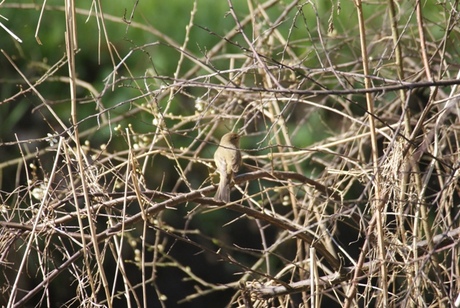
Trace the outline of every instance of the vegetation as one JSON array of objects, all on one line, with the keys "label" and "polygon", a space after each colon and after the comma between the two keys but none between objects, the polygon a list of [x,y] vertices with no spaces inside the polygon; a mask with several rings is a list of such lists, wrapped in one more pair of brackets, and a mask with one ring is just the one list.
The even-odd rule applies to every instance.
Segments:
[{"label": "vegetation", "polygon": [[[1,2],[2,25],[0,99],[0,302],[2,306],[127,307],[445,307],[460,306],[460,225],[458,106],[460,18],[458,1],[277,1],[205,0],[183,1],[61,1],[50,0],[43,2]],[[212,157],[221,136],[229,131],[240,132],[244,164],[232,184],[231,203],[225,204],[213,198],[218,180]]]}]

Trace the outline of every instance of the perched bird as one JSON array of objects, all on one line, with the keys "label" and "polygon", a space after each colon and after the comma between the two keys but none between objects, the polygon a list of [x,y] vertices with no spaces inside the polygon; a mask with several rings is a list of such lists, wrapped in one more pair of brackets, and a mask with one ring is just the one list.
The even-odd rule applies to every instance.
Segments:
[{"label": "perched bird", "polygon": [[221,138],[220,143],[218,148],[214,154],[214,159],[220,178],[219,185],[214,199],[226,202],[230,202],[230,184],[233,178],[234,173],[236,173],[241,165],[242,162],[241,157],[241,153],[239,147],[239,143],[240,135],[233,133],[227,133]]}]

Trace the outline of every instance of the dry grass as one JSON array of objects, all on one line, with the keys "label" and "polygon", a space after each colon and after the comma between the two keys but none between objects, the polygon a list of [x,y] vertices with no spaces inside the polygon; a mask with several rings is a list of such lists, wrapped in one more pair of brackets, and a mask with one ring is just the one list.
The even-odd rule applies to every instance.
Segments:
[{"label": "dry grass", "polygon": [[[113,67],[101,91],[77,78],[76,49],[74,15],[92,14],[81,8],[66,11],[66,58],[55,64],[67,67],[67,79],[51,69],[35,80],[15,68],[23,86],[1,104],[13,104],[15,98],[32,93],[39,99],[43,123],[55,129],[52,135],[0,143],[0,147],[17,149],[17,156],[0,162],[2,174],[16,175],[16,179],[2,177],[0,259],[3,300],[8,307],[57,305],[83,307],[125,305],[141,306],[205,305],[207,298],[221,298],[220,306],[243,307],[319,307],[323,305],[350,307],[450,307],[459,302],[459,146],[458,133],[459,35],[457,2],[438,4],[435,16],[413,3],[387,2],[362,8],[359,0],[342,11],[332,2],[332,8],[310,2],[248,2],[243,13],[230,1],[227,19],[231,18],[235,28],[219,34],[209,25],[197,26],[194,17],[202,8],[195,2],[181,44],[149,25],[132,22],[129,26],[156,36],[156,40],[122,55],[113,44],[109,46]],[[215,169],[210,158],[221,134],[232,129],[243,132],[244,167],[236,178],[232,203],[224,205],[212,200],[216,179],[207,174]],[[58,104],[43,97],[38,85],[57,81],[70,88],[65,117],[54,110]],[[179,57],[174,74],[163,74],[155,66],[155,57],[163,50]],[[212,48],[195,53],[189,48],[194,30],[218,38]],[[125,91],[130,98],[108,105],[107,96]],[[136,75],[133,64],[144,58],[147,68],[145,75]],[[116,15],[91,15],[104,23],[121,21]],[[86,103],[95,107],[92,114],[82,119],[79,112]],[[84,142],[105,131],[100,146]],[[4,190],[5,181],[14,182],[14,189]],[[16,66],[11,57],[3,51],[11,66]],[[30,152],[28,141],[37,146]],[[141,121],[150,131],[142,131]],[[88,96],[79,96],[83,88]]]}]

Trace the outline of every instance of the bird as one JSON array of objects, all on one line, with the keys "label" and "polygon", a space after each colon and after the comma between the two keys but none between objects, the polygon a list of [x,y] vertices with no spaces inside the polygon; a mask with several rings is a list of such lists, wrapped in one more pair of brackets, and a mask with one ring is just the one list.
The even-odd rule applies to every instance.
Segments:
[{"label": "bird", "polygon": [[220,176],[219,185],[214,199],[225,202],[230,202],[230,184],[233,178],[234,173],[238,171],[242,163],[241,154],[239,146],[240,135],[232,132],[230,132],[222,136],[218,147],[214,154],[214,159],[218,172]]}]

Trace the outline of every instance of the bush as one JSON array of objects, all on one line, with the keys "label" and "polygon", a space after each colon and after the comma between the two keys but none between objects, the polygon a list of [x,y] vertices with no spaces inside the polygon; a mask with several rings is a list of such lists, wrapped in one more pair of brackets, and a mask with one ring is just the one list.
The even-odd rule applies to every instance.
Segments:
[{"label": "bush", "polygon": [[[1,303],[7,306],[127,306],[248,307],[453,306],[458,299],[460,270],[459,265],[458,104],[458,9],[450,3],[349,2],[208,1],[171,3],[158,1],[113,4],[109,7],[100,4],[47,2],[40,8],[34,4],[2,3],[2,15],[17,18],[3,23],[15,36],[3,47],[0,116],[0,206],[1,218],[0,256],[2,292]],[[218,179],[212,157],[222,135],[231,130],[242,134],[243,165],[233,180],[230,204],[213,199]]]}]

